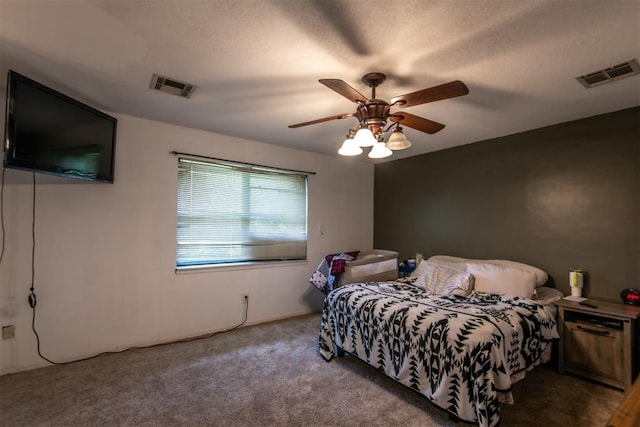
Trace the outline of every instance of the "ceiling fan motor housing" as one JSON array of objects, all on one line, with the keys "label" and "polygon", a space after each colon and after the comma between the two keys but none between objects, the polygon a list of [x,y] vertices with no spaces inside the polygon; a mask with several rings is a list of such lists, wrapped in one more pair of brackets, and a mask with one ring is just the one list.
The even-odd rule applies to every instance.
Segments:
[{"label": "ceiling fan motor housing", "polygon": [[373,99],[366,103],[359,103],[357,110],[355,115],[359,122],[369,127],[375,135],[385,127],[390,108],[389,104],[383,100]]}]

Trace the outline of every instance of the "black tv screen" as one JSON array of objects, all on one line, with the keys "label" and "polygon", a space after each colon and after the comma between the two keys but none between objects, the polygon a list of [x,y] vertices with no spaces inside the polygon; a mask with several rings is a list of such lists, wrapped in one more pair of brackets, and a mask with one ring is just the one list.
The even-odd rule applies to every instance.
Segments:
[{"label": "black tv screen", "polygon": [[52,174],[72,178],[95,181],[113,182],[117,119],[45,86],[14,71],[8,71],[5,135],[5,152],[4,163],[5,167]]}]

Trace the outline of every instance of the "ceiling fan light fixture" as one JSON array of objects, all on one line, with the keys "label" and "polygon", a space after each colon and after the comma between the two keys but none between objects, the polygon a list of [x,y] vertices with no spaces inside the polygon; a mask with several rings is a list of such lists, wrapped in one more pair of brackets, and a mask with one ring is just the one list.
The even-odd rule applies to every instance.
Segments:
[{"label": "ceiling fan light fixture", "polygon": [[361,127],[355,134],[354,140],[359,147],[370,147],[374,146],[377,142],[371,130],[367,127]]},{"label": "ceiling fan light fixture", "polygon": [[373,147],[369,153],[368,156],[370,158],[379,159],[388,157],[392,155],[392,151],[388,148],[386,146],[384,142],[377,142]]},{"label": "ceiling fan light fixture", "polygon": [[347,137],[338,151],[339,154],[345,156],[355,156],[361,154],[363,151],[361,147],[355,142],[353,138]]},{"label": "ceiling fan light fixture", "polygon": [[403,132],[401,127],[397,126],[389,137],[389,138],[386,144],[386,148],[393,150],[400,150],[409,148],[411,145],[411,143]]}]

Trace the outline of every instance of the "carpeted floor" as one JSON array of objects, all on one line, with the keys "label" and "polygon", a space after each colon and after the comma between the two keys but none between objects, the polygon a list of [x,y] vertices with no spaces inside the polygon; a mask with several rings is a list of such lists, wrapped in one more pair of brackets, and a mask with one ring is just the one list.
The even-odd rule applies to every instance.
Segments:
[{"label": "carpeted floor", "polygon": [[[65,366],[54,366],[0,377],[0,425],[5,426],[174,426],[178,425],[237,426],[463,426],[468,424],[452,422],[446,413],[428,402],[425,398],[387,378],[368,365],[348,356],[327,363],[318,355],[317,344],[320,316],[315,314],[240,329],[205,339],[113,354]],[[514,386],[515,406],[503,405],[503,426],[603,426],[623,396],[621,391],[568,375],[562,375],[542,365]]]}]

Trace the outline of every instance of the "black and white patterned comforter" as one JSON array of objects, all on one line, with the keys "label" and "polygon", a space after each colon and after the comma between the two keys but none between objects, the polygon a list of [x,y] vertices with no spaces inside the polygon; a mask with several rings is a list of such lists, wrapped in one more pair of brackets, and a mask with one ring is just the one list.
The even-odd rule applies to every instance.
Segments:
[{"label": "black and white patterned comforter", "polygon": [[337,350],[341,349],[367,362],[395,380],[421,393],[437,405],[464,420],[476,422],[481,426],[494,426],[500,424],[500,401],[512,402],[511,391],[512,383],[524,376],[526,370],[549,359],[551,341],[558,338],[554,304],[542,305],[530,300],[485,294],[473,294],[469,297],[439,297],[410,284],[398,281],[346,285],[331,292],[325,299],[319,340],[320,354],[329,362]]}]

